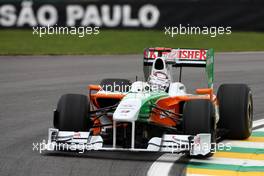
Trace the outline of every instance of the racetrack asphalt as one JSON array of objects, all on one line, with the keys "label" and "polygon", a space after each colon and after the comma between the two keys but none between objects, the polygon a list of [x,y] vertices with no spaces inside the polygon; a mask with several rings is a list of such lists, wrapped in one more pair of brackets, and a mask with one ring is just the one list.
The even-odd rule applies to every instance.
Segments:
[{"label": "racetrack asphalt", "polygon": [[[140,80],[143,76],[142,69],[143,60],[141,55],[119,55],[117,56],[0,56],[0,134],[1,138],[0,143],[0,176],[19,176],[76,175],[111,175],[115,176],[134,175],[146,175],[153,162],[163,154],[156,153],[139,153],[117,152],[91,152],[83,154],[64,153],[40,154],[36,151],[32,150],[33,146],[32,143],[40,142],[44,139],[47,139],[47,129],[52,126],[53,110],[56,106],[57,101],[62,94],[69,93],[76,93],[87,94],[86,88],[88,84],[95,83],[99,83],[102,78],[124,78],[135,80],[136,74]],[[248,53],[220,53],[216,54],[215,63],[215,89],[222,83],[246,83],[252,88],[254,100],[254,120],[263,119],[264,115],[264,52]],[[205,86],[204,73],[200,69],[190,68],[183,71],[183,81],[191,91],[194,86],[202,85]],[[174,163],[175,167],[170,171],[170,175],[180,175],[184,174],[184,168]]]}]

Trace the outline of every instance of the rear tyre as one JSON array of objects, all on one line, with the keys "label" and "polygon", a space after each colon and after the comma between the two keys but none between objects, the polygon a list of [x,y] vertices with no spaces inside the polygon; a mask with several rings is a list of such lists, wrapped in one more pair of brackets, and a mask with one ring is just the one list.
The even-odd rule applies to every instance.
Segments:
[{"label": "rear tyre", "polygon": [[[208,100],[192,100],[185,103],[183,111],[183,129],[185,134],[188,135],[196,135],[200,133],[210,133],[211,135],[211,143],[215,143],[215,116],[213,104]],[[211,151],[210,153],[204,156],[196,156],[199,158],[204,158],[212,156],[213,154]]]},{"label": "rear tyre", "polygon": [[92,122],[89,116],[90,106],[87,97],[88,96],[76,94],[66,94],[62,96],[61,96],[60,100],[59,100],[54,118],[54,126],[61,131],[77,131],[75,132],[82,131],[89,131],[92,125]]},{"label": "rear tyre", "polygon": [[107,79],[103,79],[100,84],[103,90],[112,92],[116,91],[121,92],[128,92],[130,89],[131,84],[130,80],[124,79],[108,78]]},{"label": "rear tyre", "polygon": [[219,103],[219,109],[220,119],[218,124],[218,128],[227,130],[227,134],[226,137],[230,139],[243,139],[247,138],[251,135],[252,131],[253,109],[253,103],[252,94],[250,88],[245,84],[224,84],[219,87],[218,91],[217,96]]}]

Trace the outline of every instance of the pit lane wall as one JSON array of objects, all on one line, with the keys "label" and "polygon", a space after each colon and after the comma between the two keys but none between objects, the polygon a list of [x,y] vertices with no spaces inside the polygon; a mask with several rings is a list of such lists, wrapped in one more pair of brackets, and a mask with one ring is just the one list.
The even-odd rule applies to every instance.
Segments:
[{"label": "pit lane wall", "polygon": [[150,1],[144,0],[82,0],[10,0],[0,0],[0,28],[29,28],[35,26],[97,26],[101,28],[128,28],[137,29],[148,28],[163,29],[169,26],[197,26],[201,27],[206,26],[226,27],[231,26],[232,30],[253,31],[264,31],[264,0],[154,0]]}]

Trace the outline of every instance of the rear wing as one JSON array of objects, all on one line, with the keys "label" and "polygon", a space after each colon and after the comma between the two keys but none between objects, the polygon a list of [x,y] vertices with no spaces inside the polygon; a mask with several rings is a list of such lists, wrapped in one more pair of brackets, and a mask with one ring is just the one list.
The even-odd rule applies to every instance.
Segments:
[{"label": "rear wing", "polygon": [[208,87],[213,88],[214,74],[214,53],[213,49],[184,49],[176,48],[178,49],[168,48],[164,48],[158,47],[160,48],[148,48],[144,50],[144,66],[152,66],[153,63],[156,58],[162,57],[166,60],[166,64],[170,64],[174,67],[202,67],[206,68],[207,77],[208,81]]}]

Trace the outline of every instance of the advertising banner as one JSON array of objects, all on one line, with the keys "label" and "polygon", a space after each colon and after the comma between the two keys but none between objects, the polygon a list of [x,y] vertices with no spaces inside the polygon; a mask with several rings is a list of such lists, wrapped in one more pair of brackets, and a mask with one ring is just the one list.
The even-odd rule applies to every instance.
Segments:
[{"label": "advertising banner", "polygon": [[109,0],[105,1],[81,1],[83,0],[69,1],[56,0],[54,1],[32,1],[26,0],[22,1],[2,0],[0,3],[0,28],[26,28],[36,26],[97,26],[101,28],[127,28],[138,29],[143,28],[147,29],[151,28],[160,29],[165,29],[163,27],[184,25],[185,27],[220,26],[226,27],[229,26],[236,30],[251,30],[260,31],[264,30],[264,2],[257,0],[246,0],[242,1],[220,0],[215,1],[201,0],[194,1],[190,0],[177,0],[173,1],[169,0],[159,1],[160,0],[148,1],[130,1],[132,0],[113,1]]}]

